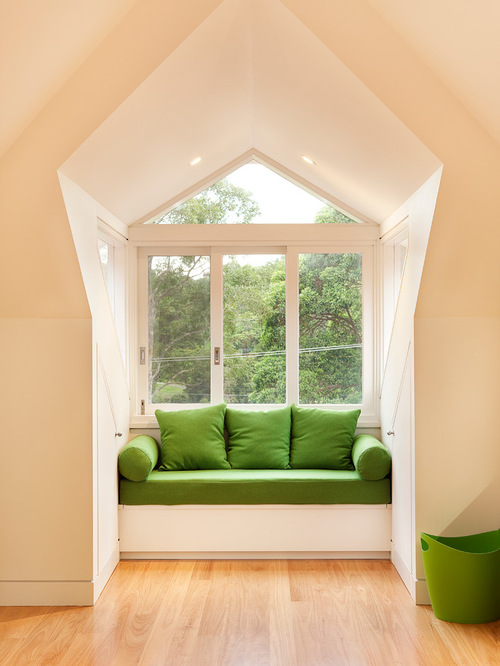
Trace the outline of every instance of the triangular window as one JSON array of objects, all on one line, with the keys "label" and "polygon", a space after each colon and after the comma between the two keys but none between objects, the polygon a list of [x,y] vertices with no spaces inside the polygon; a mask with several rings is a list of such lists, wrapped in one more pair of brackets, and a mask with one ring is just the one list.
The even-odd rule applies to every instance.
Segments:
[{"label": "triangular window", "polygon": [[262,164],[251,162],[242,166],[227,176],[171,210],[151,220],[151,224],[270,224],[357,223],[357,221],[321,199],[301,188]]}]

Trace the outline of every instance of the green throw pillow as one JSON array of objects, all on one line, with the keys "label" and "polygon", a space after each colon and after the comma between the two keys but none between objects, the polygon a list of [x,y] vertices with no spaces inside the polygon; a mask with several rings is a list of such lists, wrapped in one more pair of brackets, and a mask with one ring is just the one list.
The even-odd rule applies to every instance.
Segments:
[{"label": "green throw pillow", "polygon": [[290,461],[291,467],[295,469],[319,469],[354,470],[351,454],[355,429],[361,410],[336,411],[313,408],[302,408],[292,404],[292,431]]},{"label": "green throw pillow", "polygon": [[231,467],[242,469],[289,469],[290,438],[291,424],[291,407],[277,409],[266,411],[247,411],[228,408],[226,412],[226,428],[228,432],[228,459]]},{"label": "green throw pillow", "polygon": [[155,414],[160,427],[161,437],[161,464],[159,469],[168,471],[179,470],[212,469],[223,469],[230,468],[226,455],[224,435],[224,417],[226,406],[222,404],[203,408],[168,412],[160,410],[156,410]]},{"label": "green throw pillow", "polygon": [[155,466],[158,460],[158,445],[155,439],[147,435],[140,435],[135,437],[128,443],[124,447],[119,454],[118,459],[119,472],[124,477],[132,481],[139,482],[146,479]]}]

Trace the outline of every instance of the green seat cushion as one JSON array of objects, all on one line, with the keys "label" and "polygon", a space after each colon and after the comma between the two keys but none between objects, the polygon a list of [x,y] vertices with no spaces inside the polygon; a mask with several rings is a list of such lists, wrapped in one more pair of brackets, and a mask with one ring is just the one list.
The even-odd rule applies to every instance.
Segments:
[{"label": "green seat cushion", "polygon": [[303,408],[292,404],[292,430],[290,464],[293,469],[321,469],[350,470],[354,469],[351,455],[355,430],[360,413],[360,409],[341,411],[336,411],[313,408]]},{"label": "green seat cushion", "polygon": [[357,471],[363,479],[371,481],[385,478],[389,473],[391,469],[391,455],[388,449],[379,441],[374,437],[367,434],[362,434],[355,437],[353,446],[352,455],[353,462]]},{"label": "green seat cushion", "polygon": [[225,423],[228,434],[228,459],[232,468],[247,469],[288,469],[289,463],[291,420],[291,407],[286,407],[267,411],[248,411],[231,408],[226,409]]},{"label": "green seat cushion", "polygon": [[120,482],[120,503],[127,505],[220,505],[228,504],[243,505],[276,504],[386,504],[390,502],[391,494],[389,477],[378,481],[364,481],[357,471],[346,471],[315,469],[285,470],[251,470],[229,469],[225,470],[210,470],[162,472],[155,469],[143,483],[134,483],[122,478]]},{"label": "green seat cushion", "polygon": [[135,437],[128,443],[124,447],[119,454],[118,459],[118,465],[120,474],[133,482],[139,482],[146,479],[157,463],[159,454],[158,445],[155,439],[147,435],[140,435]]},{"label": "green seat cushion", "polygon": [[160,428],[161,437],[160,470],[171,470],[228,469],[230,466],[227,460],[224,435],[224,418],[226,406],[222,404],[196,409],[173,411],[156,410],[155,414]]}]

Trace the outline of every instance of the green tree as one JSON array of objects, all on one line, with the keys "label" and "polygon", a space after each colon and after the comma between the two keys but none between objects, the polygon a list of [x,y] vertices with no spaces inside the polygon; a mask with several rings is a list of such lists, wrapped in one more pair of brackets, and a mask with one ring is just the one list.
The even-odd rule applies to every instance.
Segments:
[{"label": "green tree", "polygon": [[333,224],[349,224],[356,223],[356,221],[345,214],[329,205],[324,205],[318,212],[315,217],[314,223]]},{"label": "green tree", "polygon": [[199,194],[181,204],[156,220],[154,224],[222,224],[249,223],[261,212],[258,205],[253,198],[250,192],[229,182],[226,178],[209,187]]},{"label": "green tree", "polygon": [[[321,404],[336,403],[352,404],[361,402],[362,334],[361,256],[356,254],[305,254],[300,256],[299,273],[299,397],[301,403]],[[262,346],[269,350],[284,348],[285,323],[285,278],[284,269],[275,271],[269,286],[265,319],[262,323]],[[281,377],[275,372],[278,364],[285,361],[283,357],[265,356],[258,360],[254,373],[254,391],[251,395],[253,402],[267,402],[269,397],[275,394]]]},{"label": "green tree", "polygon": [[207,402],[210,398],[210,295],[209,258],[198,256],[177,257],[151,257],[149,269],[149,347],[152,352],[149,377],[151,402]]},{"label": "green tree", "polygon": [[[263,265],[243,264],[234,256],[224,267],[224,390],[227,401],[244,403],[267,402],[285,402],[285,357],[284,330],[282,336],[282,344],[276,347],[276,341],[266,334],[265,327],[271,318],[271,311],[274,301],[271,297],[276,274],[281,274],[284,278],[284,258],[272,259]],[[259,369],[269,366],[267,354],[277,354],[274,358],[274,375],[263,376]],[[265,389],[266,399],[262,396]],[[284,291],[282,308],[284,309]]]},{"label": "green tree", "polygon": [[362,365],[362,306],[361,255],[348,253],[336,254],[314,254],[302,255],[299,268],[300,355],[299,364],[299,395],[302,403],[360,403],[362,395],[361,375]]}]

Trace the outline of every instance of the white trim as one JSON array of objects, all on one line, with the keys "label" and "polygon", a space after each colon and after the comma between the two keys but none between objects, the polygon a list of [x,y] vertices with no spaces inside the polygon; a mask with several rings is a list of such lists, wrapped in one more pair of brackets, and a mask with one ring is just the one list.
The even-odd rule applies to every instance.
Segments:
[{"label": "white trim", "polygon": [[[120,227],[121,231],[117,230],[114,226],[105,221],[99,217],[97,217],[97,223],[98,237],[102,238],[111,244],[114,245],[118,244],[124,246],[128,241],[128,227],[121,225]],[[126,229],[121,228],[122,226]]]},{"label": "white trim", "polygon": [[[210,255],[210,306],[211,310],[210,319],[211,340],[210,357],[210,390],[211,404],[218,404],[223,402],[224,351],[223,320],[223,256],[221,252],[212,248]],[[217,366],[214,361],[215,346],[220,348],[220,362]]]},{"label": "white trim", "polygon": [[99,597],[110,578],[120,559],[119,544],[118,541],[108,560],[94,581],[93,590],[93,603],[95,603]]},{"label": "white trim", "polygon": [[255,247],[262,246],[281,246],[285,237],[287,246],[296,245],[301,246],[306,242],[313,244],[334,243],[375,243],[379,241],[379,230],[378,225],[355,224],[209,224],[147,225],[129,228],[129,241],[138,246],[153,247],[157,246],[174,248],[178,245],[195,246],[199,243],[214,246],[245,246],[249,244]]},{"label": "white trim", "polygon": [[93,199],[96,207],[96,213],[98,229],[101,230],[115,238],[119,242],[123,242],[128,240],[128,225],[121,221],[97,201]]},{"label": "white trim", "polygon": [[407,233],[409,221],[409,214],[406,214],[392,227],[386,230],[381,229],[381,233],[380,240],[385,243],[389,243],[390,241],[394,241],[395,237],[400,234]]},{"label": "white trim", "polygon": [[299,252],[294,248],[289,248],[285,256],[286,268],[286,281],[285,285],[286,291],[286,374],[287,404],[299,403]]},{"label": "white trim", "polygon": [[409,570],[405,564],[403,559],[395,549],[393,548],[391,552],[391,560],[409,593],[414,601],[418,605],[428,605],[431,603],[428,591],[427,584],[425,579],[417,579]]},{"label": "white trim", "polygon": [[277,551],[262,552],[250,551],[244,552],[238,551],[216,552],[203,551],[197,552],[149,552],[140,551],[136,552],[125,552],[121,554],[121,560],[139,560],[143,559],[160,560],[225,560],[229,559],[234,560],[253,559],[251,560],[270,559],[289,560],[294,559],[303,560],[326,559],[336,560],[341,559],[390,559],[390,551],[363,551],[362,558],[359,552],[353,551],[330,552],[326,551],[285,551],[281,552]]}]

